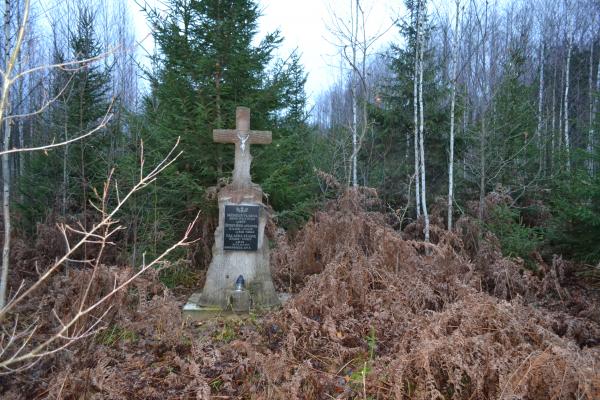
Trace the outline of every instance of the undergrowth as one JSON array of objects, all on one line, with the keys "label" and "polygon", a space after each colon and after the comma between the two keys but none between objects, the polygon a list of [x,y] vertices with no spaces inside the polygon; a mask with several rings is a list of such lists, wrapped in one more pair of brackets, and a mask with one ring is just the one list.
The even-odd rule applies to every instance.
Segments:
[{"label": "undergrowth", "polygon": [[[524,268],[520,260],[503,257],[497,236],[481,231],[481,225],[467,217],[457,221],[455,233],[433,225],[431,245],[412,238],[419,233],[418,221],[401,233],[391,228],[381,213],[368,211],[378,199],[371,190],[350,191],[315,215],[291,242],[282,230],[272,235],[277,244],[271,258],[276,285],[295,293],[282,309],[244,322],[210,321],[198,324],[181,320],[181,303],[159,281],[156,273],[136,282],[133,288],[114,301],[103,332],[96,340],[84,341],[25,372],[0,381],[3,399],[47,398],[116,399],[199,399],[222,398],[271,399],[600,399],[600,307],[580,286],[568,284],[576,275],[571,264],[556,256],[549,264],[534,253],[538,273]],[[67,301],[77,297],[81,271],[70,271],[69,276],[57,276],[37,301],[50,331],[58,324],[49,311],[57,305],[59,313],[68,312]],[[98,295],[131,272],[107,267],[100,272]]]},{"label": "undergrowth", "polygon": [[544,240],[544,232],[542,228],[538,227],[531,227],[524,225],[519,212],[506,205],[502,204],[493,208],[490,216],[485,226],[498,237],[503,254],[508,257],[519,257],[523,259],[528,267],[534,269],[536,264],[532,254],[539,249]]}]

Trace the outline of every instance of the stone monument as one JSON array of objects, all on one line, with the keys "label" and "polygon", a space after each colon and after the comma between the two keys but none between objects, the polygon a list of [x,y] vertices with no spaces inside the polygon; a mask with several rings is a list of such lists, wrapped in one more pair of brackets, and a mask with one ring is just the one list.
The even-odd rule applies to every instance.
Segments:
[{"label": "stone monument", "polygon": [[235,157],[232,183],[221,189],[218,195],[219,222],[215,232],[212,261],[207,272],[206,281],[202,292],[192,295],[184,308],[184,313],[196,318],[199,314],[231,310],[238,312],[248,311],[252,308],[270,308],[280,304],[272,281],[269,264],[269,245],[265,235],[267,211],[262,201],[263,193],[259,185],[252,183],[250,172],[251,159],[250,144],[271,144],[272,136],[270,131],[250,131],[250,109],[245,107],[236,107],[236,130],[213,130],[213,140],[218,143],[235,143]]}]

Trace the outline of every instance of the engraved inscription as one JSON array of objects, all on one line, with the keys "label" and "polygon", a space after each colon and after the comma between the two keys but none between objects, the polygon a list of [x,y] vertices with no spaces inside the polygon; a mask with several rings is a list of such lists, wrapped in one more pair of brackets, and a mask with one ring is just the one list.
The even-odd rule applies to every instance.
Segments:
[{"label": "engraved inscription", "polygon": [[257,251],[258,241],[259,206],[251,205],[225,205],[224,241],[224,250],[251,251]]}]

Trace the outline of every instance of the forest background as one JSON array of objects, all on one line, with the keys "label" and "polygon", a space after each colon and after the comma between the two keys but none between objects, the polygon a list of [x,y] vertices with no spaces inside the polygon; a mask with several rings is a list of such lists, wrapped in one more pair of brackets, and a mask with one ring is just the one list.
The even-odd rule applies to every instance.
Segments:
[{"label": "forest background", "polygon": [[[390,29],[397,30],[402,40],[383,49],[373,46],[379,36],[367,36],[366,4],[350,0],[347,15],[331,15],[331,40],[339,46],[343,73],[308,108],[301,54],[294,52],[283,58],[274,55],[284,38],[276,31],[257,39],[260,5],[250,0],[168,0],[165,13],[140,4],[152,27],[155,52],[146,63],[137,52],[128,4],[124,0],[33,3],[27,20],[2,121],[4,149],[35,147],[75,139],[94,129],[94,134],[61,146],[37,152],[17,152],[3,155],[4,234],[33,244],[44,226],[76,221],[87,231],[99,218],[92,206],[110,172],[123,190],[137,183],[142,145],[145,165],[157,164],[180,138],[181,155],[142,191],[135,193],[120,211],[119,220],[123,226],[104,262],[115,265],[136,265],[159,254],[177,241],[200,210],[201,221],[193,235],[203,239],[170,255],[178,266],[163,273],[163,281],[171,286],[189,282],[208,264],[216,214],[215,190],[230,178],[234,151],[212,142],[212,129],[234,127],[235,106],[242,105],[252,108],[252,128],[273,130],[273,145],[254,149],[253,178],[266,191],[277,225],[296,232],[321,204],[338,193],[340,187],[363,186],[375,188],[398,229],[422,217],[424,224],[422,239],[429,240],[429,216],[435,208],[433,223],[448,229],[459,215],[472,214],[498,236],[506,256],[519,257],[533,269],[532,253],[550,259],[554,253],[593,266],[600,262],[600,148],[598,106],[600,91],[600,4],[594,0],[548,1],[457,1],[443,10],[425,1],[406,0],[404,12]],[[5,72],[27,8],[25,0],[5,0],[2,43]],[[485,198],[492,192],[501,204],[486,215]],[[120,201],[112,191],[106,200],[109,205]],[[11,266],[3,265],[3,285]]]}]

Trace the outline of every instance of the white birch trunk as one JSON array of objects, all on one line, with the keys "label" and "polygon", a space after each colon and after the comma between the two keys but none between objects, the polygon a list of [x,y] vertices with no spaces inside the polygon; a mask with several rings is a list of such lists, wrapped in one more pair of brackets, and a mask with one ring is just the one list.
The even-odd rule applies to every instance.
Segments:
[{"label": "white birch trunk", "polygon": [[449,174],[448,195],[448,212],[447,228],[450,232],[452,230],[453,210],[453,187],[454,153],[455,116],[456,89],[458,65],[458,27],[460,7],[460,1],[456,0],[456,8],[455,25],[452,52],[452,66],[451,89],[450,127],[449,159],[448,176]]},{"label": "white birch trunk", "polygon": [[[426,199],[426,177],[425,164],[424,141],[424,116],[423,93],[423,58],[424,49],[423,51],[424,44],[421,38],[420,39],[421,43],[419,47],[420,48],[419,55],[419,149],[421,185],[421,204],[424,217],[425,226],[424,229],[424,236],[425,242],[429,242],[429,232],[430,234],[429,218]],[[422,1],[418,6],[422,8]]]},{"label": "white birch trunk", "polygon": [[[24,105],[24,90],[23,88],[25,79],[18,79],[17,94],[17,98],[18,110],[16,110],[16,114],[22,114],[24,110],[23,103]],[[17,124],[18,140],[20,149],[25,147],[24,139],[23,118],[18,118],[16,122]],[[26,154],[21,152],[18,156],[19,166],[19,177],[23,177],[25,170],[25,160]],[[21,73],[23,69],[22,64],[22,52],[19,50],[17,64],[17,74]],[[21,21],[21,5],[17,4],[17,21]],[[20,194],[20,201],[23,202],[23,194]]]},{"label": "white birch trunk", "polygon": [[[570,66],[572,49],[573,35],[571,31],[567,33],[568,37],[567,40],[568,42],[565,75],[565,82],[564,105],[564,143],[566,155],[566,166],[567,172],[571,172],[570,147],[569,117],[569,99],[570,73]],[[569,25],[568,27],[569,31],[571,28]]]},{"label": "white birch trunk", "polygon": [[357,105],[355,81],[356,81],[355,73],[353,73],[352,94],[352,133],[352,145],[353,149],[351,157],[352,167],[352,186],[356,188],[358,186],[357,175],[357,156],[358,150],[357,113]]},{"label": "white birch trunk", "polygon": [[[68,178],[68,164],[69,144],[65,144],[63,152],[63,167],[62,165],[63,173],[62,191],[61,208],[61,213],[64,218],[66,216],[68,187],[69,183]],[[67,112],[65,106],[65,112],[64,135],[64,140],[67,141],[68,139],[68,129],[66,117]]]},{"label": "white birch trunk", "polygon": [[[486,188],[486,134],[487,136],[486,127],[486,115],[487,107],[484,102],[488,101],[489,89],[487,80],[485,81],[487,72],[486,53],[487,49],[486,42],[486,35],[484,32],[482,46],[482,65],[483,87],[483,104],[481,116],[480,152],[480,185],[478,219],[483,222]],[[488,22],[488,4],[486,1],[484,26],[487,34]]]},{"label": "white birch trunk", "polygon": [[[600,93],[600,57],[597,65],[596,84],[596,95],[597,97]],[[595,96],[594,101],[592,114],[595,119],[598,111],[598,98]],[[596,145],[596,135],[594,130],[593,130],[591,135],[592,151]],[[597,170],[597,166],[594,160],[592,158],[592,176],[595,176]],[[594,129],[594,125],[592,124],[592,129]]]},{"label": "white birch trunk", "polygon": [[556,64],[554,69],[553,90],[552,96],[551,127],[551,141],[549,163],[550,161],[550,169],[552,172],[554,165],[555,146],[556,126],[556,103],[557,69]]},{"label": "white birch trunk", "polygon": [[485,155],[486,147],[486,134],[485,113],[485,109],[482,115],[481,125],[480,144],[480,184],[479,205],[478,216],[479,220],[483,221],[485,201],[486,169],[486,159]]},{"label": "white birch trunk", "polygon": [[539,151],[540,156],[539,163],[539,167],[541,171],[544,159],[544,153],[543,149],[544,147],[542,135],[543,121],[543,107],[544,85],[545,52],[544,50],[545,46],[543,43],[540,47],[540,64],[539,79],[538,102],[538,117],[536,133],[536,139]]},{"label": "white birch trunk", "polygon": [[561,80],[559,88],[559,97],[558,102],[559,102],[558,125],[558,129],[556,137],[557,141],[556,148],[559,153],[562,151],[563,145],[563,125],[564,117],[563,119],[564,107],[564,97],[563,99],[564,91],[564,86],[565,82],[564,77],[564,71],[561,71]]},{"label": "white birch trunk", "polygon": [[352,144],[353,148],[352,155],[352,185],[354,188],[358,187],[357,174],[358,141],[358,126],[357,115],[358,111],[357,96],[357,79],[356,64],[357,42],[359,18],[358,19],[359,4],[359,0],[356,0],[356,14],[354,18],[352,40],[352,85],[351,89],[352,103]]},{"label": "white birch trunk", "polygon": [[[61,216],[66,217],[67,208],[68,200],[69,180],[68,165],[69,149],[70,147],[68,143],[64,147],[63,151],[62,170],[63,174],[61,206]],[[63,120],[64,139],[66,142],[69,138],[68,129],[68,108],[63,106]],[[67,25],[70,26],[71,22],[71,10],[68,6],[67,11],[66,19],[67,17]],[[54,43],[55,49],[59,44]],[[69,264],[67,261],[67,266],[66,271],[70,265]],[[55,41],[58,39],[53,35]]]},{"label": "white birch trunk", "polygon": [[594,42],[592,41],[590,48],[590,59],[589,82],[589,100],[590,102],[589,107],[590,111],[589,120],[589,126],[587,142],[587,148],[588,158],[586,162],[588,173],[591,177],[595,177],[595,167],[593,157],[593,153],[595,142],[595,131],[594,120],[596,113],[597,104],[595,96],[600,88],[600,58],[599,60],[595,86],[593,84],[593,56]]},{"label": "white birch trunk", "polygon": [[419,61],[418,63],[419,55],[420,33],[420,2],[417,8],[415,22],[416,27],[415,46],[414,72],[413,79],[413,101],[414,133],[414,157],[415,179],[415,192],[416,214],[417,219],[421,215],[420,190],[420,164],[419,143],[418,114],[418,77]]},{"label": "white birch trunk", "polygon": [[[11,227],[10,212],[10,171],[9,154],[4,154],[1,156],[3,187],[3,234],[2,269],[0,279],[0,309],[4,308],[6,303],[10,248]],[[9,113],[10,80],[9,64],[10,54],[10,20],[11,0],[5,0],[4,17],[4,45],[3,54],[4,60],[3,65],[5,76],[3,77],[2,102],[0,105],[0,121],[4,122],[3,150],[8,150],[10,146],[11,127],[10,120],[6,118]]]}]

